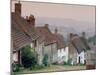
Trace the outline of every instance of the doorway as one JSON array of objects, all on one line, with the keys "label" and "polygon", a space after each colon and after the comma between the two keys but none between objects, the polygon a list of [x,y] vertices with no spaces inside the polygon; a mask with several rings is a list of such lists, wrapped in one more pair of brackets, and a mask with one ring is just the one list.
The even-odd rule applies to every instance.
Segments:
[{"label": "doorway", "polygon": [[81,63],[80,60],[81,60],[79,55],[79,65]]}]

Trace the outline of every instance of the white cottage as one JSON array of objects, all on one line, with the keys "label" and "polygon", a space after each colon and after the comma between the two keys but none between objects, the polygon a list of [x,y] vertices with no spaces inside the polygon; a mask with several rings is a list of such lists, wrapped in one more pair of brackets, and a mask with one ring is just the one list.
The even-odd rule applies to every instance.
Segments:
[{"label": "white cottage", "polygon": [[74,64],[86,64],[86,55],[88,50],[90,50],[90,48],[86,39],[85,38],[85,34],[83,31],[82,35],[84,36],[80,37],[76,34],[72,34],[71,32],[70,37],[69,50],[69,58],[71,61],[72,66]]},{"label": "white cottage", "polygon": [[60,34],[59,34],[57,29],[55,29],[55,33],[53,34],[54,38],[57,42],[57,54],[58,62],[59,64],[63,64],[63,63],[68,61],[68,48],[65,44],[63,36]]},{"label": "white cottage", "polygon": [[58,63],[62,63],[66,62],[67,64],[68,58],[68,47],[64,47],[66,48],[58,49]]}]

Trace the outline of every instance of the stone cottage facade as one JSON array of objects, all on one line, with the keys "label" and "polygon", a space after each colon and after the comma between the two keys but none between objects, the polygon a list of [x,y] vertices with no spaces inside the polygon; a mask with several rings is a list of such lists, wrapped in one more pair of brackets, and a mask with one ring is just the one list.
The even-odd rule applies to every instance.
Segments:
[{"label": "stone cottage facade", "polygon": [[[41,64],[42,64],[42,60],[45,55],[47,54],[48,56],[48,61],[50,64],[56,62],[57,60],[56,56],[57,58],[57,47],[56,42],[53,38],[52,34],[48,27],[48,24],[44,25],[46,26],[38,27],[35,28],[35,29],[37,33],[40,37],[38,40],[38,46],[40,47],[37,47],[34,49],[38,48],[40,49],[37,49],[37,52],[41,55],[39,59],[41,60]],[[40,51],[40,52],[39,53],[39,51]]]}]

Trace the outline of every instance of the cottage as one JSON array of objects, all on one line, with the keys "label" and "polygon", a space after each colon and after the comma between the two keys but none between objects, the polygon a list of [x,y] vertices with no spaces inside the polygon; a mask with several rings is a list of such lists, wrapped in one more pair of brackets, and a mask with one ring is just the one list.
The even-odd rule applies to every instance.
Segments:
[{"label": "cottage", "polygon": [[40,27],[36,27],[35,29],[37,33],[40,37],[38,39],[37,43],[37,47],[35,47],[35,49],[37,52],[38,53],[40,62],[38,63],[42,64],[42,61],[45,55],[47,54],[48,56],[48,61],[50,64],[56,62],[57,60],[57,48],[56,50],[57,46],[56,48],[56,42],[53,38],[52,34],[48,27],[48,24],[47,24],[43,27],[44,26]]},{"label": "cottage", "polygon": [[85,36],[84,38],[85,34],[83,31],[82,35],[84,36],[81,37],[80,37],[76,34],[72,34],[71,32],[70,37],[69,50],[69,59],[71,62],[71,64],[86,64],[86,55],[88,50],[90,50],[90,48],[86,39],[85,40]]},{"label": "cottage", "polygon": [[15,15],[18,16],[16,14],[12,13],[12,27],[11,25],[12,31],[11,35],[12,41],[12,43],[13,55],[14,53],[13,57],[16,63],[17,61],[20,65],[21,61],[20,63],[21,59],[20,61],[21,56],[20,53],[21,55],[20,49],[25,46],[29,44],[31,41],[30,37],[26,35],[20,27],[18,23],[20,22],[16,22],[16,21],[15,17],[16,19]]},{"label": "cottage", "polygon": [[[20,56],[21,52],[20,49],[25,46],[29,44],[31,41],[31,40],[27,35],[22,32],[24,31],[21,31],[16,24],[13,23],[15,23],[12,19],[12,26],[13,24],[12,29],[11,37],[12,39],[12,44],[13,54],[13,58],[15,62],[20,64],[21,62],[21,58],[20,60],[21,56],[21,54]],[[17,27],[15,27],[16,25]]]},{"label": "cottage", "polygon": [[12,19],[11,27],[12,31],[11,32],[12,43],[12,47],[13,57],[14,61],[19,62],[17,63],[21,64],[21,48],[25,46],[30,44],[31,42],[38,38],[38,35],[35,33],[34,28],[34,19],[32,19],[31,17],[30,22],[31,23],[27,22],[27,20],[22,17],[21,14],[21,4],[19,3],[15,3],[15,12],[12,12],[11,15],[11,21]]},{"label": "cottage", "polygon": [[59,34],[57,29],[55,29],[55,33],[53,35],[55,41],[56,39],[57,43],[57,52],[58,62],[59,64],[63,64],[63,63],[68,61],[68,48],[65,44],[63,36],[60,34]]}]

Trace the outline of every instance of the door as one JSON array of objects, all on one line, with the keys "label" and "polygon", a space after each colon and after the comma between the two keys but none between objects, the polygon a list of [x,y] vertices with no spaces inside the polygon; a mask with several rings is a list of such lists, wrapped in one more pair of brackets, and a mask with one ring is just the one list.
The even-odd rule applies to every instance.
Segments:
[{"label": "door", "polygon": [[80,60],[81,60],[79,55],[79,63],[80,65]]}]

